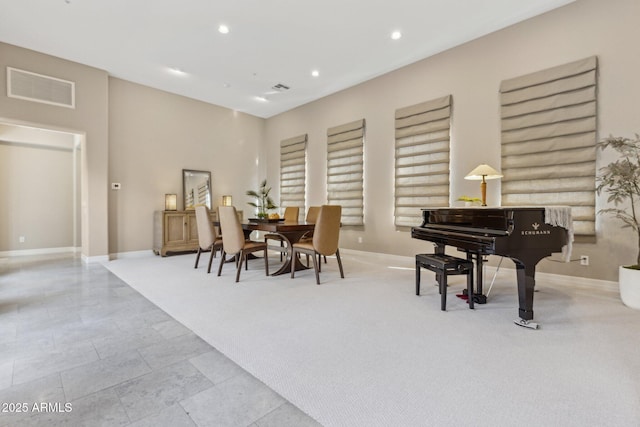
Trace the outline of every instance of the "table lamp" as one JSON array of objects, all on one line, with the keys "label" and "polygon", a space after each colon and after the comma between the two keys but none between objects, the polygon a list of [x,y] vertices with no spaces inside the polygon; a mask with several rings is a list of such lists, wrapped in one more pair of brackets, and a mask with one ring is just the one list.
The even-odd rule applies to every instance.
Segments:
[{"label": "table lamp", "polygon": [[232,206],[232,196],[230,195],[223,195],[222,198],[222,205],[225,206]]},{"label": "table lamp", "polygon": [[482,206],[486,206],[486,180],[500,178],[504,176],[490,166],[486,164],[481,164],[474,169],[465,176],[465,179],[470,180],[481,180],[481,194]]},{"label": "table lamp", "polygon": [[168,211],[176,211],[177,209],[177,195],[175,194],[165,194],[165,210]]}]

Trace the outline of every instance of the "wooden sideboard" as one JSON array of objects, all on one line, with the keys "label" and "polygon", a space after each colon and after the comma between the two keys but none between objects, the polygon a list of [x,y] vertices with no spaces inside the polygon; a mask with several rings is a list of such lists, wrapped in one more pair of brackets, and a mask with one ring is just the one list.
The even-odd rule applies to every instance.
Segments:
[{"label": "wooden sideboard", "polygon": [[[170,253],[192,252],[198,250],[198,242],[197,223],[195,215],[195,210],[189,210],[185,211],[156,211],[154,214],[154,242],[153,251],[158,255],[165,256]],[[216,210],[210,210],[211,221],[215,223],[218,219]],[[243,211],[237,211],[240,221],[243,221]]]}]

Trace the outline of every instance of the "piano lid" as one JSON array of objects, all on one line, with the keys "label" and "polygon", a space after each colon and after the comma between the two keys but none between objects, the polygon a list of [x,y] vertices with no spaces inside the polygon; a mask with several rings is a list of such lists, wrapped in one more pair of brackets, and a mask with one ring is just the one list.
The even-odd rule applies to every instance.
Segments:
[{"label": "piano lid", "polygon": [[513,224],[513,209],[480,207],[468,207],[455,208],[442,208],[422,209],[423,213],[423,222],[422,227],[436,228],[443,227],[454,227],[459,230],[473,232],[492,232],[492,234],[504,234],[509,232]]}]

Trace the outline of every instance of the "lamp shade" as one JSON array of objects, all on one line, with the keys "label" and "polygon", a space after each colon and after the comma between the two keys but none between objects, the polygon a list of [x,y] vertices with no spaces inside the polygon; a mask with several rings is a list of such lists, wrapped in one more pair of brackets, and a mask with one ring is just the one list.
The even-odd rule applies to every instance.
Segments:
[{"label": "lamp shade", "polygon": [[222,205],[225,206],[232,206],[232,196],[230,195],[223,195],[222,198]]},{"label": "lamp shade", "polygon": [[165,210],[170,211],[176,211],[177,209],[177,195],[175,194],[165,194]]},{"label": "lamp shade", "polygon": [[504,176],[499,172],[490,166],[486,164],[481,164],[474,169],[465,176],[465,179],[470,180],[496,179]]},{"label": "lamp shade", "polygon": [[495,179],[503,177],[503,175],[490,166],[486,164],[481,164],[474,169],[465,176],[465,179],[470,180],[481,180],[481,194],[482,206],[486,206],[486,189],[487,185],[485,180],[491,179]]}]

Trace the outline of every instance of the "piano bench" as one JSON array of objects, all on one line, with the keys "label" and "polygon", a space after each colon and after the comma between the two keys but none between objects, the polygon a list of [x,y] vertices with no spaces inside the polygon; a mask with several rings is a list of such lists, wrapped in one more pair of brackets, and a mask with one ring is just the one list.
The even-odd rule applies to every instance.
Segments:
[{"label": "piano bench", "polygon": [[[418,254],[415,256],[416,262],[416,295],[420,295],[420,278],[421,268],[427,269],[436,273],[436,279],[439,285],[439,292],[441,296],[441,310],[446,311],[447,279],[448,275],[467,275],[467,295],[473,295],[473,271],[474,267],[472,261],[443,254]],[[474,302],[472,297],[468,299],[469,308],[474,309]]]}]

